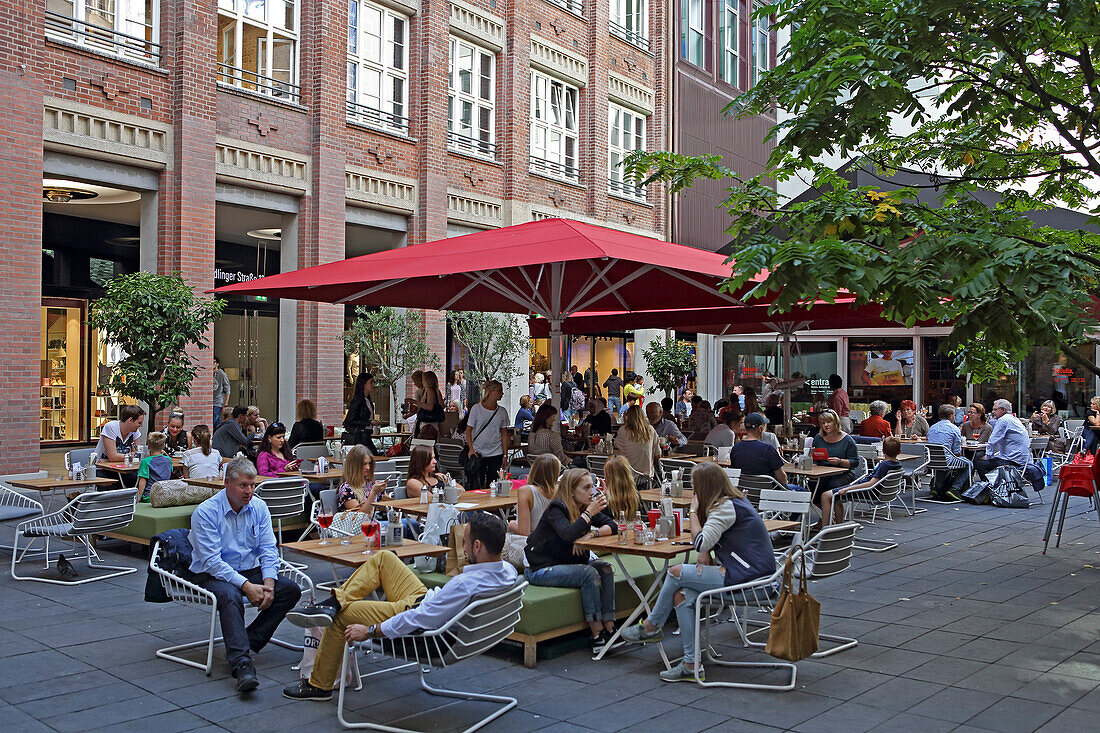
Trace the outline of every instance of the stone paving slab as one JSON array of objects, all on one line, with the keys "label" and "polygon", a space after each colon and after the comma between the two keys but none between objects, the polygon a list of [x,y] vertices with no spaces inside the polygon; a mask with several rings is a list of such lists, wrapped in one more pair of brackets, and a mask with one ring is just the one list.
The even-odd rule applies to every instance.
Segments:
[{"label": "stone paving slab", "polygon": [[[743,730],[750,731],[862,731],[987,732],[1089,730],[1100,712],[1100,530],[1083,501],[1073,503],[1060,548],[1040,554],[1048,504],[1025,510],[929,505],[926,514],[879,522],[865,534],[901,542],[899,549],[882,554],[856,553],[849,571],[811,585],[811,593],[823,603],[822,630],[860,638],[860,646],[840,654],[800,662],[797,690],[780,693],[663,684],[657,677],[661,659],[655,646],[624,650],[596,664],[582,650],[524,669],[515,650],[498,650],[456,667],[429,673],[435,683],[517,696],[519,707],[485,729],[489,731]],[[0,579],[0,726],[4,732],[68,731],[129,732],[340,730],[333,703],[297,703],[281,697],[281,686],[296,678],[299,654],[272,646],[256,658],[262,687],[247,697],[236,696],[219,646],[212,676],[154,657],[155,648],[203,638],[207,616],[194,608],[143,603],[145,558],[131,546],[108,542],[100,547],[106,562],[136,566],[140,572],[76,589],[12,581],[6,571]],[[445,733],[465,727],[489,707],[441,699],[423,693],[412,670],[371,678],[363,691],[350,693],[351,713],[366,720]],[[730,627],[718,627],[713,641],[726,658],[762,661],[763,652],[740,648]],[[314,564],[310,572],[318,581],[329,578],[329,568]],[[300,631],[285,625],[279,637],[295,641]],[[680,648],[676,636],[665,634],[670,655]],[[707,668],[710,679],[729,678],[727,671]],[[363,669],[377,669],[379,662],[367,660]]]}]

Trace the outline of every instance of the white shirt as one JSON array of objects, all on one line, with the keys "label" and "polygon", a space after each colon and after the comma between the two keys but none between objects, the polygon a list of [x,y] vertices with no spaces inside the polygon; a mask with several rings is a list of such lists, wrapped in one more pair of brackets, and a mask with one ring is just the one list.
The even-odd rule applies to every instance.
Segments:
[{"label": "white shirt", "polygon": [[734,444],[734,434],[727,424],[721,423],[709,431],[704,439],[704,443],[716,447],[732,447]]},{"label": "white shirt", "polygon": [[450,620],[478,594],[503,591],[515,585],[518,576],[515,568],[507,562],[500,561],[466,565],[461,574],[451,579],[443,586],[426,594],[419,605],[384,621],[380,628],[384,637],[393,638],[404,636],[418,630],[436,630]]},{"label": "white shirt", "polygon": [[181,457],[184,465],[188,470],[188,478],[216,478],[220,476],[220,469],[222,457],[218,450],[212,448],[209,455],[204,455],[201,447],[195,447],[184,452]]},{"label": "white shirt", "polygon": [[110,438],[115,441],[116,449],[116,453],[123,454],[130,452],[132,448],[137,445],[140,439],[141,435],[140,429],[136,430],[126,438],[125,445],[122,441],[120,425],[119,420],[113,420],[108,422],[103,427],[95,451],[96,455],[102,459],[107,461],[106,448],[104,442],[104,438]]},{"label": "white shirt", "polygon": [[499,405],[494,419],[493,412],[487,409],[479,402],[470,409],[467,425],[472,431],[474,450],[482,456],[498,456],[503,454],[502,440],[500,430],[509,425],[508,411],[503,407]]}]

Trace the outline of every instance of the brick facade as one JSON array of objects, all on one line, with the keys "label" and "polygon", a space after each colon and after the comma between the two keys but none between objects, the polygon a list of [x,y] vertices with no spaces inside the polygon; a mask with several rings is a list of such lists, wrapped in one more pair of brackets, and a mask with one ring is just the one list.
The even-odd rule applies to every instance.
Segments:
[{"label": "brick facade", "polygon": [[[609,35],[607,0],[585,0],[579,16],[545,0],[455,0],[384,0],[387,7],[407,10],[409,134],[401,135],[348,120],[346,105],[348,0],[301,0],[297,34],[297,78],[301,96],[288,101],[218,83],[218,5],[212,0],[161,0],[155,24],[161,55],[142,63],[45,32],[42,4],[0,0],[0,14],[8,29],[0,43],[4,128],[3,172],[14,184],[1,204],[6,217],[0,283],[23,296],[6,313],[16,326],[0,361],[6,418],[0,426],[0,474],[38,469],[38,450],[24,435],[9,435],[3,425],[34,424],[38,405],[41,208],[39,196],[43,151],[54,149],[43,127],[43,103],[51,99],[93,110],[104,119],[144,120],[169,143],[161,156],[142,159],[137,141],[88,140],[86,156],[159,172],[156,213],[156,270],[181,273],[199,292],[211,288],[214,266],[215,214],[222,177],[218,146],[224,144],[302,162],[300,179],[263,169],[231,175],[232,186],[289,194],[297,200],[297,266],[343,259],[347,205],[406,215],[409,246],[446,237],[449,225],[503,226],[553,214],[574,217],[666,237],[667,217],[661,191],[653,189],[644,203],[607,195],[608,72],[620,74],[652,95],[655,110],[647,119],[647,147],[660,150],[666,142],[666,8],[655,0],[650,9],[649,52]],[[532,38],[542,39],[587,64],[579,98],[579,182],[571,183],[529,172]],[[478,44],[455,18],[460,13],[500,32],[495,62],[495,156],[491,160],[448,150],[447,130],[450,36],[459,33]],[[343,306],[298,303],[296,395],[315,399],[325,424],[339,423],[343,409]],[[403,194],[354,197],[345,179],[348,169],[403,187]],[[211,350],[198,353],[203,367],[192,396],[180,402],[187,414],[207,415]],[[445,314],[426,312],[423,326],[432,346],[446,364]],[[448,194],[492,204],[490,218],[476,222],[450,208]],[[86,154],[71,144],[65,154]]]}]

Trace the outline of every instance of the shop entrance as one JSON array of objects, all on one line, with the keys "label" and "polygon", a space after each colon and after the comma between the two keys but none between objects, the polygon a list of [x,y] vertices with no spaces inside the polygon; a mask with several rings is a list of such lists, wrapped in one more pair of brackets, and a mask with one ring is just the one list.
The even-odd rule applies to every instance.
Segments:
[{"label": "shop entrance", "polygon": [[231,388],[228,405],[255,405],[269,423],[277,419],[278,410],[278,318],[274,313],[251,309],[240,310],[228,308],[214,324],[214,351],[229,379]]}]

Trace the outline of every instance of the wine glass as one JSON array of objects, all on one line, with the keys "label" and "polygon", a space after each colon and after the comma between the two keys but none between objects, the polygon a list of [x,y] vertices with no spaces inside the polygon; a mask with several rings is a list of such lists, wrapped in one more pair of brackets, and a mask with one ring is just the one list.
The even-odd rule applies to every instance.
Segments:
[{"label": "wine glass", "polygon": [[322,545],[332,544],[326,536],[326,531],[331,525],[334,519],[333,513],[323,512],[318,514],[317,519],[318,524],[321,529],[322,540],[317,544]]},{"label": "wine glass", "polygon": [[373,521],[369,520],[361,523],[361,530],[364,536],[366,548],[362,554],[369,556],[373,554],[373,550],[376,545],[378,529],[379,525]]}]

